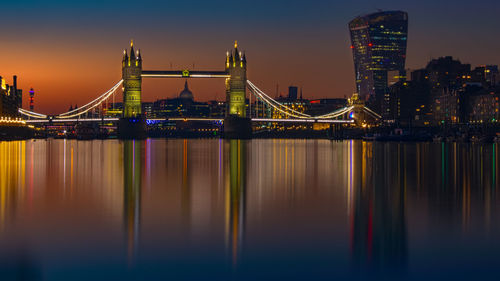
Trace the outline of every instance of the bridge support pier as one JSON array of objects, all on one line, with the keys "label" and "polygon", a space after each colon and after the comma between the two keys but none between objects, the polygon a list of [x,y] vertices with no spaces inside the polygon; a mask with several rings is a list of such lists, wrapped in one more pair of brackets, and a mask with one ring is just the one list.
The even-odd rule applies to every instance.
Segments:
[{"label": "bridge support pier", "polygon": [[120,118],[118,125],[118,137],[121,139],[143,139],[147,137],[146,131],[146,119],[142,116],[132,118]]},{"label": "bridge support pier", "polygon": [[342,124],[330,124],[329,131],[329,135],[330,139],[336,140],[340,140],[343,139],[343,135]]},{"label": "bridge support pier", "polygon": [[252,127],[250,118],[234,116],[229,116],[224,119],[224,138],[229,139],[250,139],[252,136]]}]

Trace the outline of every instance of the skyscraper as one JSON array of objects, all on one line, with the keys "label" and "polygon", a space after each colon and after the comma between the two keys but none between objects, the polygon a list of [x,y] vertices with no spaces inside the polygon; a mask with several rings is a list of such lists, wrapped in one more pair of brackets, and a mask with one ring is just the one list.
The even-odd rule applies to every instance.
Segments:
[{"label": "skyscraper", "polygon": [[349,23],[351,38],[355,72],[356,84],[356,90],[362,100],[369,101],[374,110],[380,111],[382,102],[386,93],[387,93],[389,73],[394,73],[396,79],[405,79],[405,64],[407,44],[408,24],[408,13],[400,11],[385,11],[358,17],[353,20]]},{"label": "skyscraper", "polygon": [[298,87],[294,86],[289,86],[288,99],[293,101],[297,100],[298,96]]}]

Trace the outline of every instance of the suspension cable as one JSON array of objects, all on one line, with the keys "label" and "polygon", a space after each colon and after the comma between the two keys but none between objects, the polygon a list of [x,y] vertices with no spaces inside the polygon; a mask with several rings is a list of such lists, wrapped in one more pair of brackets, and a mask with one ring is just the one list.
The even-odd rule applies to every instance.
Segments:
[{"label": "suspension cable", "polygon": [[[283,114],[297,118],[304,119],[311,119],[309,118],[318,119],[328,119],[335,118],[347,113],[352,110],[355,106],[345,107],[337,110],[323,115],[317,116],[313,116],[302,113],[294,110],[276,101],[267,95],[261,90],[254,85],[251,81],[247,81],[249,88],[254,95],[261,101],[266,103]],[[289,110],[291,112],[285,112]]]},{"label": "suspension cable", "polygon": [[46,119],[47,117],[47,115],[42,114],[30,111],[20,108],[19,107],[18,111],[20,114],[33,118],[42,119]]},{"label": "suspension cable", "polygon": [[[311,116],[297,111],[290,108],[279,103],[268,96],[254,85],[251,81],[247,81],[250,89],[253,94],[258,98],[259,98],[277,110],[286,115],[301,119],[312,118]],[[292,112],[292,113],[284,111],[287,110]],[[281,108],[279,107],[282,107],[286,109],[284,110]]]},{"label": "suspension cable", "polygon": [[[58,115],[57,117],[60,118],[72,118],[81,115],[98,106],[103,102],[108,99],[111,95],[115,93],[115,92],[123,82],[123,80],[121,80],[116,84],[109,90],[97,98],[83,106],[79,108]],[[80,113],[78,112],[81,111]]]},{"label": "suspension cable", "polygon": [[304,117],[311,118],[311,116],[295,110],[284,105],[278,102],[266,94],[250,81],[247,81],[248,84],[250,88],[252,88],[256,91],[269,103],[274,103],[275,106],[282,107],[296,114],[300,115]]},{"label": "suspension cable", "polygon": [[301,119],[306,119],[311,118],[309,115],[309,117],[297,115],[286,111],[275,105],[271,102],[264,97],[266,96],[263,96],[257,93],[255,93],[255,89],[251,88],[251,92],[258,97],[264,101],[272,107],[285,115]]},{"label": "suspension cable", "polygon": [[378,114],[376,113],[372,110],[365,106],[364,108],[363,106],[363,109],[374,117],[378,119],[379,119],[383,118]]}]

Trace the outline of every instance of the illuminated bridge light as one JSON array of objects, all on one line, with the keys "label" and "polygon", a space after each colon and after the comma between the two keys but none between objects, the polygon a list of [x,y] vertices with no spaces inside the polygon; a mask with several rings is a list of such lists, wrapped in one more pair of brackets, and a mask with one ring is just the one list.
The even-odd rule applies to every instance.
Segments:
[{"label": "illuminated bridge light", "polygon": [[25,125],[26,123],[25,121],[19,118],[5,117],[0,117],[0,125]]},{"label": "illuminated bridge light", "polygon": [[[351,119],[354,117],[352,113],[354,106],[348,106],[320,116],[312,116],[296,110],[294,106],[283,104],[275,100],[254,85],[251,81],[247,80],[247,86],[253,95],[267,106],[273,109],[278,113],[277,117],[286,117],[282,119],[274,118],[255,118],[250,120],[257,122],[287,122],[310,123],[338,123],[343,124],[353,123],[353,120],[334,120],[336,118],[342,117],[350,113]],[[120,80],[117,84],[103,94],[92,101],[81,107],[55,116],[49,116],[42,114],[25,110],[20,108],[19,113],[33,119],[27,120],[20,120],[0,119],[0,121],[5,123],[10,122],[40,123],[91,122],[116,122],[120,118],[80,118],[80,116],[101,105],[109,98],[122,86],[124,81]],[[223,118],[160,118],[156,119],[147,119],[147,124],[153,124],[164,121],[182,121],[215,122],[219,124],[223,124]],[[228,78],[229,76],[224,72],[193,72],[189,77],[202,78]],[[163,77],[167,76],[176,77],[181,77],[182,73],[159,73],[155,71],[150,71],[142,76],[156,77],[154,76]],[[368,108],[364,107],[363,110],[378,120],[382,117]]]},{"label": "illuminated bridge light", "polygon": [[262,118],[251,118],[252,122],[281,122],[308,123],[334,123],[349,124],[355,122],[352,120],[331,120],[311,119],[282,119]]}]

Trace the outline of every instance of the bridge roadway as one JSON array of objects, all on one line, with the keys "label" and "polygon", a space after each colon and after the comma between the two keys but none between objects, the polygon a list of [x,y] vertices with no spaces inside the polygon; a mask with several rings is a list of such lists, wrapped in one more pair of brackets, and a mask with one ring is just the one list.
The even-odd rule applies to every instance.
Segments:
[{"label": "bridge roadway", "polygon": [[229,72],[221,71],[191,71],[187,70],[179,71],[158,71],[142,70],[142,78],[230,78]]},{"label": "bridge roadway", "polygon": [[[258,122],[297,123],[320,123],[343,124],[349,124],[354,123],[354,120],[340,120],[318,119],[311,118],[309,119],[283,119],[261,118],[251,118],[251,122]],[[80,118],[78,119],[74,118],[72,119],[41,119],[23,120],[29,124],[60,123],[87,122],[115,122],[119,121],[119,118]],[[151,122],[160,121],[183,121],[190,122],[188,121],[207,122],[219,122],[223,123],[225,119],[217,118],[153,118],[146,121],[153,121]]]}]

